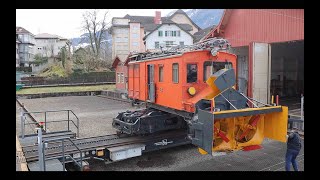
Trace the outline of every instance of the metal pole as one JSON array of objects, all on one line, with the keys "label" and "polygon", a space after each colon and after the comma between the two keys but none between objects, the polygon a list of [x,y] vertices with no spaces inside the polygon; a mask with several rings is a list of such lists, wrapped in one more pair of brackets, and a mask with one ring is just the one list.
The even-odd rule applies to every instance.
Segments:
[{"label": "metal pole", "polygon": [[42,129],[40,128],[36,128],[36,129],[38,133],[38,154],[39,152],[38,158],[39,156],[39,161],[40,171],[45,171],[45,167],[43,166],[45,166],[43,156],[44,158],[44,149],[42,145]]},{"label": "metal pole", "polygon": [[68,112],[68,132],[69,130],[69,120],[70,122],[69,117],[69,109]]},{"label": "metal pole", "polygon": [[248,100],[251,104],[257,108],[258,108],[258,106],[246,96],[242,93],[239,93]]},{"label": "metal pole", "polygon": [[23,140],[24,138],[25,133],[25,129],[24,126],[25,128],[25,123],[24,118],[25,120],[24,111],[23,107],[21,107],[21,116],[20,114],[21,122],[21,136]]},{"label": "metal pole", "polygon": [[45,112],[45,132],[47,132],[46,124],[47,126],[46,122],[46,118],[47,120],[46,116],[47,112]]},{"label": "metal pole", "polygon": [[304,97],[305,96],[301,95],[301,119],[304,119]]},{"label": "metal pole", "polygon": [[82,161],[82,152],[80,150],[80,159],[81,171],[82,169],[83,164]]},{"label": "metal pole", "polygon": [[302,93],[301,100],[301,119],[303,122],[301,124],[301,130],[304,131],[304,97]]},{"label": "metal pole", "polygon": [[79,120],[76,116],[77,120],[77,133],[79,139]]},{"label": "metal pole", "polygon": [[266,104],[254,99],[252,99],[252,100],[264,105],[272,107],[271,106],[273,105]]},{"label": "metal pole", "polygon": [[232,107],[236,110],[238,109],[226,98],[221,94],[220,94]]},{"label": "metal pole", "polygon": [[63,159],[63,171],[65,171],[65,159],[64,146],[64,139],[62,139],[62,151],[63,155],[62,153],[63,157],[62,156]]},{"label": "metal pole", "polygon": [[45,158],[45,146],[44,148],[45,144],[46,143],[42,143],[42,147],[43,157],[43,167],[44,171],[46,171],[46,167]]}]

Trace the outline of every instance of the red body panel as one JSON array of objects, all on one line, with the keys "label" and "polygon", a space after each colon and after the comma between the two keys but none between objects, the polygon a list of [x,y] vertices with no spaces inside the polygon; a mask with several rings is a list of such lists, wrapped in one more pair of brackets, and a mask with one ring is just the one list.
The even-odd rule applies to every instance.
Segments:
[{"label": "red body panel", "polygon": [[[170,56],[162,58],[148,60],[142,61],[133,61],[129,63],[129,98],[136,99],[143,101],[147,101],[148,96],[147,75],[147,65],[152,64],[154,65],[154,70],[155,96],[155,104],[176,109],[190,112],[194,112],[194,104],[197,102],[188,101],[193,97],[188,92],[188,88],[192,86],[196,89],[196,95],[198,94],[208,86],[204,80],[204,61],[225,62],[227,61],[232,63],[232,67],[236,70],[236,56],[232,54],[223,52],[219,52],[217,56],[213,57],[209,50],[202,50],[200,51],[196,51],[186,52],[182,55]],[[192,83],[187,83],[187,64],[197,64],[197,81]],[[173,63],[177,63],[179,66],[179,77],[178,75],[179,83],[174,83],[172,79],[173,70],[172,69]],[[163,82],[159,82],[159,66],[163,66]],[[139,77],[137,77],[135,72],[132,70],[135,65],[135,67],[139,66]]]}]

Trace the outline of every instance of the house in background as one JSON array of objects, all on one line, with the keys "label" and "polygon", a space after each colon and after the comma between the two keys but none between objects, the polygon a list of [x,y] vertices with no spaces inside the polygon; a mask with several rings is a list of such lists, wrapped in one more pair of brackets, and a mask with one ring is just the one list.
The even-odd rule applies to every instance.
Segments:
[{"label": "house in background", "polygon": [[118,58],[120,57],[116,57],[114,61],[113,60],[112,68],[115,69],[116,73],[116,90],[121,92],[126,93],[128,88],[128,66],[127,61],[123,62]]},{"label": "house in background", "polygon": [[195,33],[194,34],[194,43],[197,43],[198,42],[207,35],[210,31],[216,27],[215,25],[208,27],[199,31]]},{"label": "house in background", "polygon": [[172,21],[169,20],[162,23],[158,24],[157,25],[153,30],[149,32],[148,33],[143,39],[145,43],[146,49],[147,51],[150,50],[160,49],[160,47],[164,47],[168,48],[175,45],[192,45],[194,40],[194,36],[190,33],[192,30],[192,26],[188,24],[178,24]]},{"label": "house in background", "polygon": [[[19,66],[26,67],[27,67],[31,64],[29,63],[34,60],[34,55],[35,37],[32,33],[21,27],[16,27],[16,47],[18,44],[19,58]],[[16,65],[17,67],[17,63],[16,61]]]},{"label": "house in background", "polygon": [[192,27],[190,32],[191,34],[195,34],[197,32],[201,30],[201,28],[190,19],[190,18],[183,10],[179,9],[168,18],[169,19],[174,22],[178,24],[187,24],[191,26]]},{"label": "house in background", "polygon": [[[116,17],[112,18],[112,25],[110,29],[110,33],[112,36],[112,53],[113,65],[116,70],[116,74],[117,78],[120,77],[116,85],[118,90],[126,90],[126,82],[128,71],[128,69],[125,62],[130,52],[146,52],[144,51],[160,48],[160,46],[169,47],[173,45],[189,45],[193,44],[193,34],[201,30],[188,16],[183,10],[178,10],[169,17],[161,17],[161,12],[157,11],[154,16],[133,16],[127,15],[123,17]],[[125,82],[121,82],[123,78]]]},{"label": "house in background", "polygon": [[19,58],[19,48],[20,40],[19,42],[18,38],[16,38],[16,67],[19,67],[20,63]]},{"label": "house in background", "polygon": [[37,34],[35,37],[36,45],[35,54],[40,54],[44,57],[50,57],[57,56],[60,51],[61,48],[66,46],[68,41],[68,39],[61,37],[57,35],[54,35],[46,33],[40,33],[42,34]]}]

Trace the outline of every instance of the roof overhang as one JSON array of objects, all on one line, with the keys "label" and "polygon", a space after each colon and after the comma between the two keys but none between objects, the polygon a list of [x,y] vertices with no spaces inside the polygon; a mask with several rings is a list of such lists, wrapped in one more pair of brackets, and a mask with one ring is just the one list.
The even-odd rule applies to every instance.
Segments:
[{"label": "roof overhang", "polygon": [[209,38],[216,37],[223,37],[223,32],[225,28],[226,27],[228,22],[231,15],[232,9],[226,9],[226,11],[225,9],[222,17],[218,25],[214,28],[205,36],[199,41],[201,41],[205,40]]},{"label": "roof overhang", "polygon": [[118,56],[116,56],[113,61],[112,68],[116,68],[118,65],[120,61],[121,63],[121,61]]}]

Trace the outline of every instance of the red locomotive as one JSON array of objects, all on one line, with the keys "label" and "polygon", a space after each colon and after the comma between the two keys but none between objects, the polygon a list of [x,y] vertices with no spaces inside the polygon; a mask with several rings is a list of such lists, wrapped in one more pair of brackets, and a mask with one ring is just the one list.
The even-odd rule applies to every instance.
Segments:
[{"label": "red locomotive", "polygon": [[[286,133],[286,128],[282,128],[273,135],[263,132],[272,128],[276,124],[286,127],[286,120],[283,115],[287,113],[287,109],[280,106],[266,107],[262,107],[255,104],[253,100],[236,91],[235,87],[236,83],[236,55],[226,52],[230,46],[227,40],[219,38],[215,38],[190,46],[178,46],[159,52],[149,52],[130,55],[128,82],[128,95],[135,103],[146,102],[146,108],[142,110],[121,112],[113,121],[113,127],[122,133],[131,134],[150,134],[162,131],[176,129],[186,129],[190,135],[190,139],[192,143],[202,148],[207,152],[215,150],[238,149],[245,146],[255,144],[260,144],[263,139],[264,135],[281,141],[285,141],[282,133]],[[238,123],[231,121],[229,117],[233,117]],[[248,125],[255,127],[247,130]],[[279,118],[281,116],[280,120],[276,122],[275,117]],[[266,118],[269,119],[268,123],[264,123]],[[234,138],[234,133],[238,134]]]}]

